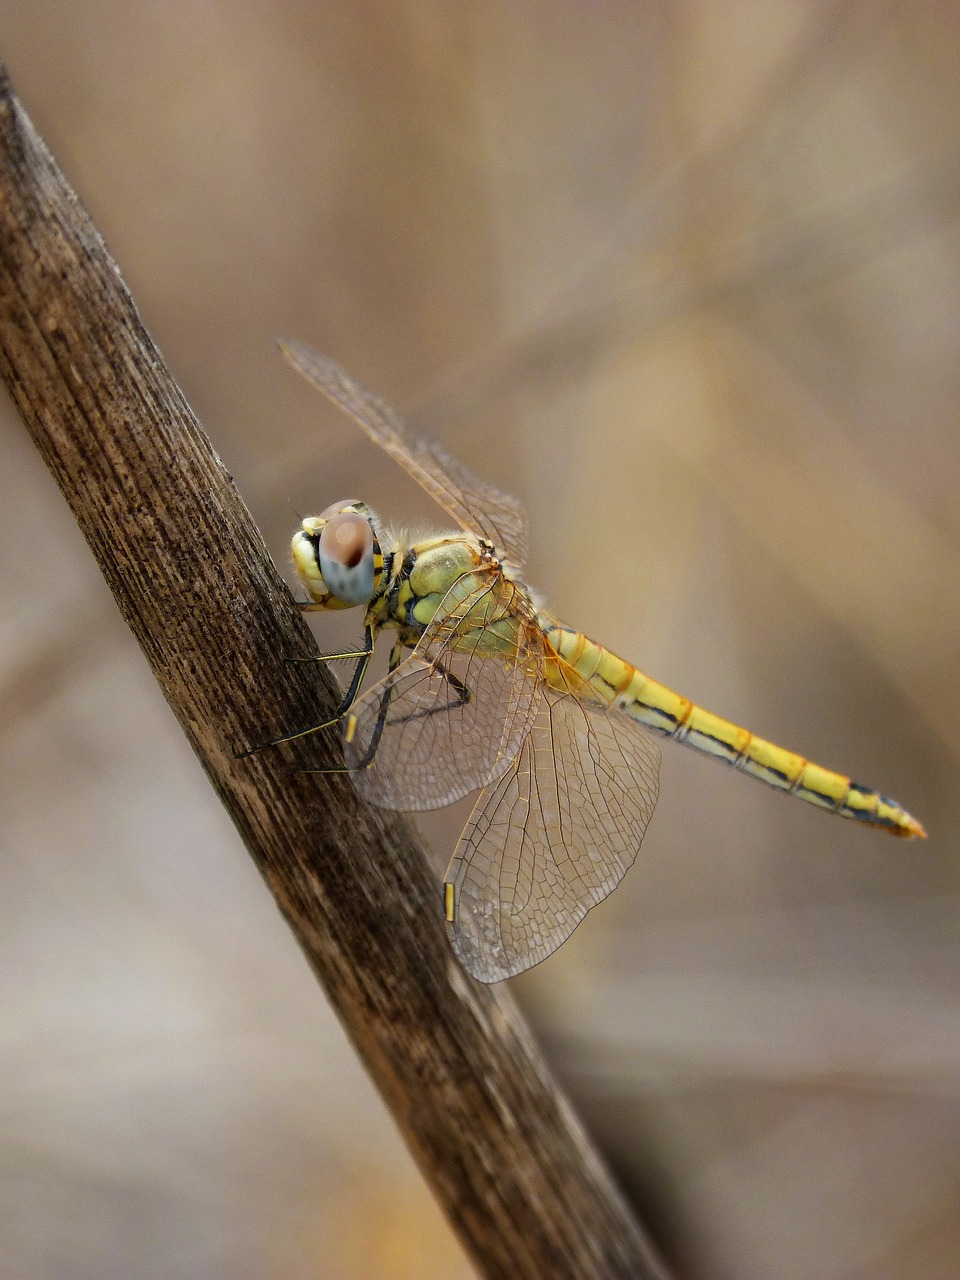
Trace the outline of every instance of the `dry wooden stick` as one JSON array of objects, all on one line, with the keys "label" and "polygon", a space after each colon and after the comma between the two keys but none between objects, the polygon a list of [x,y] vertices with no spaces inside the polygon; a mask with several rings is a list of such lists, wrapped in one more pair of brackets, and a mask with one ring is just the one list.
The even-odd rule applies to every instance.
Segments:
[{"label": "dry wooden stick", "polygon": [[329,715],[336,697],[318,667],[289,664],[284,656],[315,652],[310,637],[237,492],[159,356],[105,246],[12,93],[6,73],[0,70],[0,371],[42,455],[61,486],[117,600],[184,730],[453,1225],[484,1276],[496,1277],[663,1277],[667,1274],[549,1073],[506,991],[477,985],[458,968],[446,944],[438,889],[408,828],[398,817],[364,808],[344,774],[321,779],[296,774],[282,748],[239,763],[234,749],[263,737],[265,726],[300,724]]}]

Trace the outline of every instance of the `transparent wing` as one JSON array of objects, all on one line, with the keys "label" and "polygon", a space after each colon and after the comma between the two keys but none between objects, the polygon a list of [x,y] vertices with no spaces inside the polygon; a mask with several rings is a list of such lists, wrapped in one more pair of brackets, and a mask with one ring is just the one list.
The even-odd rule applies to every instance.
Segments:
[{"label": "transparent wing", "polygon": [[392,809],[419,810],[442,807],[499,778],[511,767],[534,720],[541,693],[543,653],[539,632],[517,616],[518,589],[498,573],[469,575],[470,590],[451,588],[413,653],[357,702],[345,747],[345,759],[360,793],[374,804]]},{"label": "transparent wing", "polygon": [[525,561],[527,538],[525,512],[517,500],[478,478],[464,465],[435,443],[412,435],[400,417],[378,397],[354,380],[332,360],[313,351],[297,340],[279,340],[281,351],[290,364],[319,390],[351,416],[371,438],[415,478],[431,497],[454,518],[460,527],[485,538],[519,567]]},{"label": "transparent wing", "polygon": [[614,889],[635,859],[658,795],[659,747],[643,728],[613,708],[548,689],[515,767],[484,790],[458,844],[445,879],[454,885],[453,919],[447,924],[453,946],[464,967],[481,982],[497,982],[539,963],[561,945],[590,910]]}]

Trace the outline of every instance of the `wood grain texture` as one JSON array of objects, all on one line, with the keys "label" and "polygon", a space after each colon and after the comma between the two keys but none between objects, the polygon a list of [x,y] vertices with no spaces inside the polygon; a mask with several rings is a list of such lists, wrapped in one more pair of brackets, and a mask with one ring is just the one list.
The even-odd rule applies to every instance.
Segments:
[{"label": "wood grain texture", "polygon": [[663,1277],[667,1274],[549,1073],[506,990],[481,987],[459,970],[446,944],[438,886],[403,819],[363,807],[345,774],[322,779],[293,772],[294,753],[281,747],[240,763],[233,754],[271,729],[329,715],[336,695],[322,668],[284,661],[315,652],[313,642],[238,493],[156,350],[106,247],[17,102],[4,72],[0,84],[0,371],[33,438],[60,486],[165,695],[441,1204],[482,1274],[493,1277]]}]

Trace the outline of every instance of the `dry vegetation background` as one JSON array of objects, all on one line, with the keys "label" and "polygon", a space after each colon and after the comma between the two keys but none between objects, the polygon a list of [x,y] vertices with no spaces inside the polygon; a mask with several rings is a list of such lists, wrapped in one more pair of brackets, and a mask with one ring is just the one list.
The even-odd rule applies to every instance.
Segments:
[{"label": "dry vegetation background", "polygon": [[[439,519],[413,487],[280,363],[271,339],[288,332],[337,357],[483,472],[524,496],[535,528],[529,575],[561,615],[704,704],[894,795],[929,825],[931,841],[908,846],[817,813],[675,748],[665,751],[661,802],[638,867],[556,958],[514,985],[582,1112],[682,1275],[735,1280],[939,1280],[960,1274],[960,514],[960,235],[960,19],[956,5],[716,1],[620,4],[189,0],[160,4],[8,0],[0,14],[0,50],[22,99],[107,239],[154,334],[282,562],[299,513],[357,493],[400,522]],[[429,1280],[471,1273],[158,694],[48,476],[9,407],[0,424],[0,1276]],[[463,811],[422,823],[444,863]],[[342,619],[317,623],[327,648],[353,633]]]}]

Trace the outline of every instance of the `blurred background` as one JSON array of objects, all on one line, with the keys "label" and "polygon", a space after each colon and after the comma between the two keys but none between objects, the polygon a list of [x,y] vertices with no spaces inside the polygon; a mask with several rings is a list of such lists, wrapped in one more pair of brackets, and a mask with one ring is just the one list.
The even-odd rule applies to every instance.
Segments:
[{"label": "blurred background", "polygon": [[[660,804],[637,867],[556,957],[514,984],[554,1067],[679,1275],[744,1280],[939,1280],[960,1274],[960,432],[960,12],[954,4],[754,2],[442,4],[442,0],[186,0],[149,6],[110,0],[7,0],[0,15],[0,48],[21,98],[107,240],[151,330],[284,567],[296,517],[357,494],[398,522],[442,526],[441,513],[279,360],[272,339],[286,332],[330,353],[481,472],[524,498],[534,527],[529,576],[559,615],[708,707],[894,796],[926,823],[931,840],[906,844],[824,815],[678,748],[665,748]],[[159,694],[54,486],[9,406],[3,407],[0,489],[0,1276],[17,1277],[459,1278],[472,1274]],[[463,807],[420,822],[442,868],[465,816]],[[356,636],[358,617],[317,620],[322,648]]]}]

